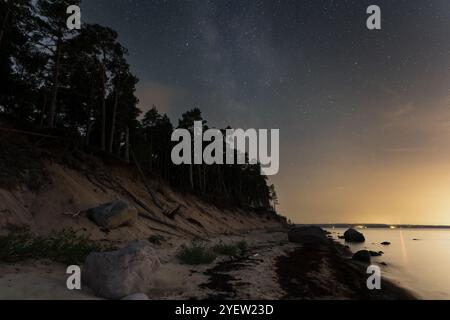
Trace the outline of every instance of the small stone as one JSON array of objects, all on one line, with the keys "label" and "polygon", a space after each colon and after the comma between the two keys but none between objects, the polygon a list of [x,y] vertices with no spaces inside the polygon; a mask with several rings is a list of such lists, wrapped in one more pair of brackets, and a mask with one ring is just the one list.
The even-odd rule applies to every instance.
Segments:
[{"label": "small stone", "polygon": [[370,263],[371,261],[371,255],[369,251],[367,250],[362,250],[357,252],[353,255],[352,259],[358,261],[366,263]]}]

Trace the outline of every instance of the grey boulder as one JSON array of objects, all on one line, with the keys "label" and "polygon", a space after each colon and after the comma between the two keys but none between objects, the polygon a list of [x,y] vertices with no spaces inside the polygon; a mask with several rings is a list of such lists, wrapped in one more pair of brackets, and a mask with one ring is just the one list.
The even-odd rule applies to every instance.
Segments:
[{"label": "grey boulder", "polygon": [[348,229],[344,234],[344,238],[346,242],[365,242],[365,238],[363,234],[351,228],[352,229]]},{"label": "grey boulder", "polygon": [[153,276],[156,270],[158,270],[161,264],[154,250],[148,242],[144,241],[138,241],[118,251],[95,253],[91,253],[87,258],[82,271],[82,283],[93,290],[98,296],[109,299],[120,299],[139,292],[145,292],[153,286]]},{"label": "grey boulder", "polygon": [[133,207],[129,206],[126,202],[119,200],[107,203],[91,209],[87,211],[88,218],[95,222],[99,226],[106,229],[115,229],[125,225],[129,225],[133,223],[137,220],[138,214],[137,210]]},{"label": "grey boulder", "polygon": [[304,226],[302,227],[296,227],[290,230],[288,234],[289,241],[291,242],[314,246],[321,245],[326,245],[330,243],[330,240],[328,239],[326,231],[318,227],[312,226]]},{"label": "grey boulder", "polygon": [[141,293],[137,293],[125,297],[120,300],[129,300],[142,301],[149,300],[149,297],[145,294]]}]

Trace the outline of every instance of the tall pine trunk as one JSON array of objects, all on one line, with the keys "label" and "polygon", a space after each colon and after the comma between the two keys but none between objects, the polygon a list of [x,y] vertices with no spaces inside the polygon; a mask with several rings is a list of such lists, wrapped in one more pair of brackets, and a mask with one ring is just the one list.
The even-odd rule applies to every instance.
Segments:
[{"label": "tall pine trunk", "polygon": [[206,172],[207,166],[205,166],[207,165],[203,166],[203,175],[202,180],[203,178],[203,194],[207,193],[206,192]]},{"label": "tall pine trunk", "polygon": [[91,90],[88,105],[88,111],[89,109],[88,115],[89,113],[88,119],[86,123],[86,138],[85,143],[88,147],[90,144],[90,138],[93,126],[94,126],[95,123],[96,122],[91,119],[92,118],[94,103],[94,88],[92,85]]},{"label": "tall pine trunk", "polygon": [[3,18],[2,25],[0,31],[0,46],[1,48],[2,41],[9,17],[11,10],[11,6],[8,2],[4,20]]},{"label": "tall pine trunk", "polygon": [[153,140],[152,136],[150,136],[149,147],[150,154],[149,167],[149,171],[152,172],[153,172]]},{"label": "tall pine trunk", "polygon": [[191,190],[194,190],[194,185],[193,170],[193,164],[190,164],[189,167],[189,178]]},{"label": "tall pine trunk", "polygon": [[86,134],[85,143],[88,147],[90,144],[90,137],[94,123],[93,121],[88,121],[87,125],[86,126],[87,130],[86,128]]},{"label": "tall pine trunk", "polygon": [[55,124],[55,119],[57,103],[57,99],[59,84],[60,63],[61,55],[62,40],[60,36],[57,41],[57,43],[55,55],[55,63],[53,73],[53,85],[51,95],[51,101],[48,120],[48,127],[53,128]]},{"label": "tall pine trunk", "polygon": [[47,92],[45,91],[44,95],[44,99],[42,108],[40,122],[40,126],[43,127],[44,125],[45,117],[47,106]]},{"label": "tall pine trunk", "polygon": [[106,151],[106,96],[105,98],[106,92],[106,73],[105,58],[102,63],[102,84],[101,111],[102,115],[101,132],[101,149],[102,151]]},{"label": "tall pine trunk", "polygon": [[126,129],[125,140],[125,160],[128,164],[130,161],[130,137],[129,128],[127,125]]},{"label": "tall pine trunk", "polygon": [[118,104],[119,98],[119,93],[120,81],[117,77],[115,93],[115,97],[113,109],[111,124],[110,138],[109,143],[109,153],[113,154],[113,147],[115,131],[116,117]]}]

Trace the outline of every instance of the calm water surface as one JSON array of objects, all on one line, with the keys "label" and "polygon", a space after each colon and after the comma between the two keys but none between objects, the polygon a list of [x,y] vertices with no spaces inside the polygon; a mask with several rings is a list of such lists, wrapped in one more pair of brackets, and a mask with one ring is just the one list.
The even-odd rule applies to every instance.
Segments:
[{"label": "calm water surface", "polygon": [[[422,299],[450,299],[450,230],[432,229],[360,229],[366,238],[366,242],[362,244],[347,244],[353,252],[364,249],[384,252],[384,256],[372,258],[375,264],[383,262],[387,263],[387,266],[381,266],[383,274],[383,276],[387,277],[401,286],[410,290],[417,296]],[[328,229],[336,238],[344,233],[346,229]],[[380,244],[385,241],[391,242],[391,246],[384,246]],[[344,243],[343,239],[338,241]]]}]

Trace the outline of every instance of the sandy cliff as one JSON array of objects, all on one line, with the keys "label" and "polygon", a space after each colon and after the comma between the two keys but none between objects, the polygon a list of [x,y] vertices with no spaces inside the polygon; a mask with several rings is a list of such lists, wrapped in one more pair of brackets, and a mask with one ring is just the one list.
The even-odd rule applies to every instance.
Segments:
[{"label": "sandy cliff", "polygon": [[[70,227],[94,240],[103,240],[123,242],[157,236],[165,239],[203,237],[210,237],[217,234],[238,232],[243,230],[279,227],[285,222],[273,212],[223,208],[219,208],[190,194],[175,191],[166,183],[156,178],[144,178],[135,167],[118,161],[104,160],[79,151],[40,149],[28,144],[26,139],[17,139],[3,143],[2,158],[3,171],[0,183],[0,232],[5,233],[11,228],[28,226],[35,234],[47,234],[52,231]],[[86,210],[117,199],[125,201],[136,208],[140,215],[137,221],[132,225],[113,230],[102,230],[86,217]],[[2,136],[3,141],[9,137]]]}]

